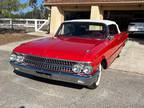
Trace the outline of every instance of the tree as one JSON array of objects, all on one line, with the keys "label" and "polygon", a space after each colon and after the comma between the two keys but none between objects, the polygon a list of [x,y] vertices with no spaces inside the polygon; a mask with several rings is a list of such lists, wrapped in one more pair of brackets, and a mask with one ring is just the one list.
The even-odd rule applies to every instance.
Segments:
[{"label": "tree", "polygon": [[13,14],[11,13],[21,10],[19,9],[23,9],[28,5],[26,4],[21,4],[19,0],[0,0],[0,15],[3,15],[4,17],[8,17],[12,18],[13,16]]},{"label": "tree", "polygon": [[34,16],[36,15],[37,7],[37,0],[29,0],[29,7],[30,5],[33,9],[32,14],[32,16]]},{"label": "tree", "polygon": [[36,8],[37,7],[36,3],[37,5],[37,0],[29,0],[29,6],[33,6],[31,7]]},{"label": "tree", "polygon": [[32,16],[30,17],[34,18],[43,19],[47,19],[50,12],[43,4],[44,4],[44,1],[42,0],[42,4],[40,5],[39,6],[37,2],[39,1],[37,0],[29,0],[29,7],[30,5],[33,9],[32,12]]},{"label": "tree", "polygon": [[16,16],[14,15],[13,14],[13,13],[20,10],[20,9],[24,9],[27,5],[28,4],[21,4],[19,0],[0,0],[0,15],[4,17],[12,18],[12,22],[11,27],[13,30],[13,18]]}]

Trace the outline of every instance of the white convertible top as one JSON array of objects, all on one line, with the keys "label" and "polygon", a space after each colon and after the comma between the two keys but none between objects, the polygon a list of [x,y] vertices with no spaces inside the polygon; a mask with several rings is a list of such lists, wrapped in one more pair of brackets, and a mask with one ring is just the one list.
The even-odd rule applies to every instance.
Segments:
[{"label": "white convertible top", "polygon": [[116,25],[117,28],[119,33],[120,33],[120,30],[117,24],[116,23],[116,22],[109,20],[98,20],[84,19],[80,19],[76,20],[70,20],[64,21],[64,23],[71,22],[88,22],[97,23],[101,23],[107,25],[107,26],[112,24]]},{"label": "white convertible top", "polygon": [[87,20],[83,19],[78,19],[80,20],[68,20],[64,22],[89,22],[98,23],[102,23],[106,25],[116,24],[117,26],[116,22],[109,20],[97,20],[85,19]]}]

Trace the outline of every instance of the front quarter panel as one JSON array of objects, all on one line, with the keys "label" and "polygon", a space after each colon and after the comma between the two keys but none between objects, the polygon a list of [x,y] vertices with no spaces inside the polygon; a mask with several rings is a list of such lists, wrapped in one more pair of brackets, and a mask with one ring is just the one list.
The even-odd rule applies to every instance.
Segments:
[{"label": "front quarter panel", "polygon": [[94,69],[94,72],[96,72],[98,66],[101,62],[101,61],[109,56],[109,54],[108,56],[106,52],[109,50],[109,47],[107,47],[108,45],[108,40],[106,39],[107,40],[103,40],[103,42],[97,46],[94,47],[90,52],[86,53],[86,56],[85,54],[84,59],[89,59],[89,61],[92,61],[92,65]]}]

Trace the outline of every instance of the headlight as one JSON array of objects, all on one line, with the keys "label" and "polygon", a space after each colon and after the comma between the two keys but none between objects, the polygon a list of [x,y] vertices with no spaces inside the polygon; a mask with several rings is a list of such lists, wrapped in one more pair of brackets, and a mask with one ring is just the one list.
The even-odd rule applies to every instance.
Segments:
[{"label": "headlight", "polygon": [[10,59],[10,61],[20,62],[19,63],[24,61],[24,56],[23,55],[15,54],[11,54]]},{"label": "headlight", "polygon": [[25,57],[21,55],[17,55],[16,60],[18,62],[23,62],[24,58]]},{"label": "headlight", "polygon": [[72,67],[72,71],[76,73],[81,73],[82,70],[84,65],[80,64],[77,64]]},{"label": "headlight", "polygon": [[10,61],[15,61],[17,57],[16,54],[11,54],[10,59]]},{"label": "headlight", "polygon": [[85,66],[83,69],[83,73],[88,74],[90,74],[91,73],[93,69],[92,66]]},{"label": "headlight", "polygon": [[90,74],[93,70],[92,66],[88,65],[81,64],[77,64],[72,67],[72,71],[75,73],[79,73]]}]

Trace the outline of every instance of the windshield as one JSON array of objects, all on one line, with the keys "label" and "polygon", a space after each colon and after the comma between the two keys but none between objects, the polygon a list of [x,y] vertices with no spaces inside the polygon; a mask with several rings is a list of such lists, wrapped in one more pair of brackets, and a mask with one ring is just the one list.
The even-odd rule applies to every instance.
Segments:
[{"label": "windshield", "polygon": [[58,36],[70,36],[68,37],[72,36],[86,38],[94,38],[101,39],[105,39],[107,31],[106,29],[106,25],[99,23],[83,22],[66,22],[68,23],[63,23],[60,27],[57,33],[55,34]]}]

